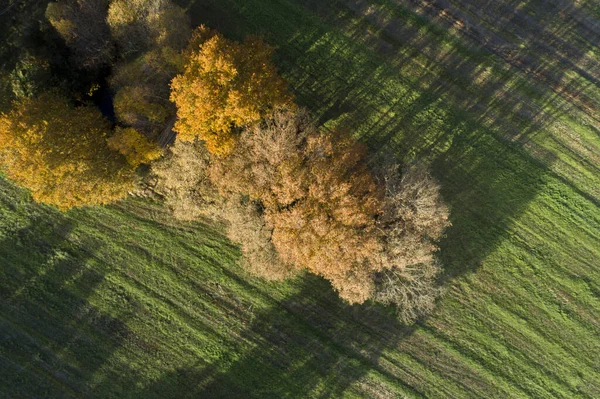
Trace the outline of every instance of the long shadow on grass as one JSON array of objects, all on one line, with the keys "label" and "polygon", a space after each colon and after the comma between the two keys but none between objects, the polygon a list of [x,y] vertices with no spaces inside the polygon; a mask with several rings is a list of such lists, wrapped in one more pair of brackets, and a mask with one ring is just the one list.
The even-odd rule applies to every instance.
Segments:
[{"label": "long shadow on grass", "polygon": [[[548,167],[555,159],[553,154],[536,147],[535,159],[521,147],[526,143],[533,148],[530,137],[541,132],[565,111],[555,99],[558,88],[528,76],[522,65],[508,64],[506,71],[501,65],[510,61],[473,42],[449,44],[446,30],[409,10],[390,12],[387,20],[380,15],[366,13],[367,2],[291,0],[279,2],[275,5],[254,1],[229,0],[222,2],[206,1],[182,1],[189,9],[195,23],[206,23],[237,39],[249,33],[263,34],[269,42],[278,46],[276,57],[279,65],[303,105],[307,105],[324,123],[334,121],[349,128],[369,144],[374,153],[392,149],[404,163],[423,158],[432,163],[434,175],[441,181],[443,197],[452,207],[451,219],[453,226],[442,241],[440,254],[449,278],[474,270],[510,233],[511,225],[543,187]],[[553,79],[568,71],[560,65],[555,67]],[[505,83],[515,80],[515,89],[506,91]],[[424,54],[426,58],[413,63],[413,58]],[[483,72],[487,66],[494,72],[487,75]]]},{"label": "long shadow on grass", "polygon": [[0,223],[0,261],[2,278],[0,284],[0,385],[0,397],[78,397],[89,396],[92,388],[89,384],[94,374],[130,334],[123,321],[102,312],[87,300],[104,278],[101,265],[91,266],[94,251],[102,244],[85,239],[74,246],[69,240],[74,227],[73,222],[46,208],[30,204],[24,204],[13,209],[22,223],[28,217],[28,223],[16,228]]},{"label": "long shadow on grass", "polygon": [[377,372],[383,378],[396,379],[377,363],[385,348],[392,348],[412,333],[413,328],[400,326],[393,315],[384,312],[380,307],[362,306],[350,306],[343,303],[321,278],[309,275],[302,278],[299,291],[265,313],[256,315],[248,329],[240,334],[239,342],[249,342],[253,348],[223,370],[220,364],[210,365],[202,363],[179,369],[164,376],[131,397],[160,398],[320,398],[340,397],[355,382],[368,372]]}]

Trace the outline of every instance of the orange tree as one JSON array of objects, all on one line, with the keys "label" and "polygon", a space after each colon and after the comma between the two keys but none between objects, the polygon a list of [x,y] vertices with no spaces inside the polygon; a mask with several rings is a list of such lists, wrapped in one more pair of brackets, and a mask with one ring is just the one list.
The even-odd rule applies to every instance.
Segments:
[{"label": "orange tree", "polygon": [[375,288],[371,273],[380,269],[378,263],[370,261],[381,251],[381,244],[376,232],[375,218],[380,212],[383,194],[365,164],[365,148],[347,135],[338,132],[328,133],[315,127],[305,112],[294,113],[277,111],[260,125],[244,130],[234,151],[228,156],[214,163],[210,172],[211,178],[225,196],[239,192],[262,204],[266,221],[272,229],[272,243],[284,264],[292,264],[300,269],[305,268],[328,279],[343,299],[353,303],[362,303],[371,296]]},{"label": "orange tree", "polygon": [[64,98],[50,94],[43,94],[34,99],[27,99],[17,104],[11,112],[0,115],[0,164],[10,178],[22,186],[29,189],[36,201],[52,204],[63,210],[76,206],[100,204],[105,204],[124,197],[133,186],[134,171],[121,154],[110,149],[107,143],[107,138],[110,132],[110,124],[95,107],[74,107]]},{"label": "orange tree", "polygon": [[242,43],[231,41],[217,33],[202,26],[194,33],[187,55],[188,59],[184,73],[175,77],[172,82],[171,100],[176,104],[179,119],[174,126],[180,140],[189,141],[197,137],[205,141],[208,150],[215,155],[225,155],[230,152],[235,142],[232,129],[258,122],[266,110],[275,106],[286,106],[292,104],[292,97],[288,94],[285,81],[279,76],[271,60],[273,49],[258,38],[249,37]]}]

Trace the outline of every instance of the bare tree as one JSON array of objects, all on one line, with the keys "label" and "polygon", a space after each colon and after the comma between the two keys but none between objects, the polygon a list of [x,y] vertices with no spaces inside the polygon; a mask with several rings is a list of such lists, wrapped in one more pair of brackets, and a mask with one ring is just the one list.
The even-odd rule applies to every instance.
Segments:
[{"label": "bare tree", "polygon": [[442,292],[437,286],[436,279],[441,270],[435,259],[435,253],[438,249],[436,242],[441,236],[445,228],[450,225],[448,218],[449,212],[440,195],[440,186],[431,176],[424,164],[416,164],[405,168],[401,176],[396,165],[389,162],[383,174],[383,179],[386,193],[383,204],[382,213],[377,222],[383,245],[378,257],[382,270],[374,275],[376,283],[374,300],[387,304],[396,304],[399,318],[405,322],[410,322],[434,309],[436,297]]}]

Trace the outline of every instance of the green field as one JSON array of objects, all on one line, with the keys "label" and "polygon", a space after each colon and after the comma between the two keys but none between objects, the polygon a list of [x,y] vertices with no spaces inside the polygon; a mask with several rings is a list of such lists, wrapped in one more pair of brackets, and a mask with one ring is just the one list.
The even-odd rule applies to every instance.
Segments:
[{"label": "green field", "polygon": [[249,277],[238,265],[239,251],[226,240],[218,226],[177,223],[159,203],[133,198],[109,207],[74,210],[65,214],[31,203],[26,193],[0,179],[0,397],[14,398],[185,398],[326,398],[330,397],[537,398],[600,398],[600,7],[597,2],[560,0],[498,1],[455,0],[448,9],[445,1],[351,0],[178,0],[189,12],[195,25],[205,23],[238,40],[246,34],[259,34],[276,47],[276,62],[301,104],[309,107],[322,124],[347,126],[376,153],[391,149],[406,163],[417,157],[428,160],[450,206],[452,226],[440,244],[446,292],[435,313],[411,328],[396,323],[392,310],[370,305],[346,306],[322,279],[307,275],[285,283],[269,283]]}]

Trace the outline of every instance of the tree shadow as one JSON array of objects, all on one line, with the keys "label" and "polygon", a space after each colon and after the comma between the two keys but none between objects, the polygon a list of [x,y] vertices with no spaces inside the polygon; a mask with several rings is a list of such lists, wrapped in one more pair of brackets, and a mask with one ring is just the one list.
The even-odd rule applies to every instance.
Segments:
[{"label": "tree shadow", "polygon": [[[346,0],[334,1],[295,0],[269,5],[256,1],[181,0],[192,14],[193,23],[206,23],[237,39],[248,34],[260,34],[277,47],[276,63],[290,83],[299,103],[309,107],[323,124],[330,122],[346,126],[362,138],[375,153],[392,150],[405,164],[417,158],[431,163],[435,177],[441,182],[444,199],[451,205],[451,226],[442,242],[440,255],[450,278],[475,270],[510,233],[511,226],[545,185],[548,176],[557,177],[549,166],[561,161],[554,153],[540,146],[535,139],[538,135],[550,135],[548,128],[565,115],[582,113],[595,124],[598,99],[590,90],[598,86],[600,67],[590,52],[598,47],[593,40],[599,33],[595,20],[581,8],[561,0],[540,2],[488,1],[490,8],[478,7],[475,0],[446,1],[418,2]],[[499,16],[505,29],[497,28],[493,19]]]},{"label": "tree shadow", "polygon": [[350,306],[341,301],[326,281],[313,275],[307,275],[297,280],[300,286],[298,292],[264,313],[255,316],[248,329],[242,332],[238,340],[251,348],[224,370],[220,364],[209,364],[202,361],[166,374],[143,390],[132,393],[130,397],[159,398],[317,398],[340,397],[356,382],[368,372],[375,370],[385,376],[394,379],[377,361],[387,348],[392,348],[412,334],[414,328],[400,325],[394,316],[378,306]]},{"label": "tree shadow", "polygon": [[[87,238],[78,237],[76,245],[70,240],[76,224],[50,208],[27,204],[22,206],[29,217],[21,214],[17,220],[20,225],[16,226],[0,222],[0,258],[2,281],[0,285],[0,380],[0,392],[7,397],[59,397],[88,396],[92,391],[92,377],[130,334],[125,322],[127,317],[116,318],[95,307],[88,299],[104,279],[103,267],[94,262],[94,254],[103,243]],[[16,209],[17,214],[23,209]]]}]

